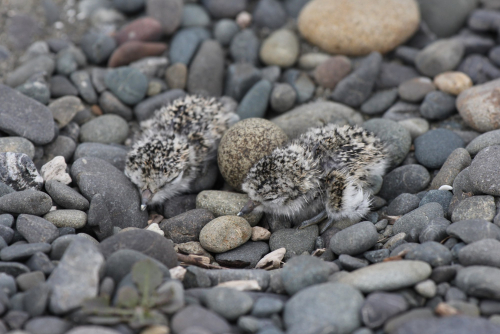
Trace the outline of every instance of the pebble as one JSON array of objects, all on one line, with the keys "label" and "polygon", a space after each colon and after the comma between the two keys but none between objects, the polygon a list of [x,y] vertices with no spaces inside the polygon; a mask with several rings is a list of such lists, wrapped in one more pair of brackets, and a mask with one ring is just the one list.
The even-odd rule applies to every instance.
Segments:
[{"label": "pebble", "polygon": [[465,149],[461,148],[457,148],[450,154],[442,166],[440,170],[437,175],[433,179],[431,185],[431,189],[439,189],[443,185],[448,185],[452,186],[455,179],[461,171],[469,166],[471,162],[471,158],[469,154]]},{"label": "pebble", "polygon": [[364,221],[344,229],[332,236],[330,243],[330,247],[333,252],[338,255],[343,254],[354,255],[362,253],[370,249],[377,243],[379,236],[373,223],[366,221]]},{"label": "pebble", "polygon": [[270,120],[282,129],[289,139],[295,139],[301,134],[306,132],[310,127],[319,127],[329,123],[334,123],[340,126],[347,125],[360,125],[362,122],[362,115],[353,109],[342,104],[328,101],[319,101],[299,106],[281,115]]},{"label": "pebble", "polygon": [[84,227],[87,222],[87,216],[84,211],[66,209],[64,210],[58,210],[52,211],[44,215],[44,218],[53,224],[57,227],[72,227],[78,229]]},{"label": "pebble", "polygon": [[97,104],[97,96],[95,91],[92,85],[90,77],[87,71],[81,70],[71,73],[70,78],[73,84],[74,84],[83,100],[90,104]]},{"label": "pebble", "polygon": [[9,119],[9,122],[0,122],[0,130],[13,135],[21,136],[29,140],[35,145],[46,145],[54,139],[54,124],[51,111],[45,106],[24,95],[19,92],[8,87],[0,84],[0,118]]},{"label": "pebble", "polygon": [[473,54],[466,57],[459,66],[457,70],[462,72],[466,74],[470,77],[474,84],[483,84],[491,80],[499,78],[500,74],[500,70],[485,56],[476,54]]},{"label": "pebble", "polygon": [[93,143],[88,142],[79,144],[74,154],[74,159],[75,161],[81,158],[88,157],[94,157],[99,158],[106,161],[111,164],[118,169],[123,171],[125,166],[125,162],[127,151],[123,148],[117,145],[110,145],[99,143]]},{"label": "pebble", "polygon": [[282,2],[275,0],[263,0],[258,2],[254,9],[252,17],[255,24],[259,27],[264,28],[268,28],[272,30],[277,29],[281,27],[286,23],[287,19],[287,14],[283,5]]},{"label": "pebble", "polygon": [[20,91],[23,94],[45,105],[49,104],[50,96],[50,91],[49,87],[42,74],[39,73],[34,75],[24,83],[21,85],[16,87],[16,90]]},{"label": "pebble", "polygon": [[[349,333],[360,326],[360,317],[359,313],[363,303],[363,297],[361,293],[355,289],[344,284],[334,283],[323,283],[302,290],[296,294],[286,303],[283,315],[283,319],[287,328],[289,333],[313,333],[326,327],[330,327],[336,328],[339,333]],[[304,309],[304,305],[310,306]]]},{"label": "pebble", "polygon": [[279,83],[275,84],[272,90],[270,98],[270,104],[273,110],[279,113],[285,112],[291,109],[295,104],[297,96],[296,92],[292,86],[286,83]]},{"label": "pebble", "polygon": [[[311,43],[331,53],[358,56],[374,51],[385,53],[393,49],[408,39],[417,30],[419,22],[419,12],[417,3],[413,1],[400,1],[388,0],[375,4],[358,1],[348,1],[330,2],[326,0],[321,0],[308,4],[301,12],[298,19],[298,27],[301,34]],[[363,22],[363,24],[356,24],[356,22]]]},{"label": "pebble", "polygon": [[15,262],[8,262],[6,263],[0,263],[0,272],[6,274],[10,276],[16,277],[24,273],[30,272],[29,268],[23,264]]},{"label": "pebble", "polygon": [[426,189],[430,182],[430,175],[426,168],[420,165],[412,164],[399,167],[396,168],[384,176],[384,181],[378,195],[379,196],[387,200],[391,200],[403,193],[407,193],[414,194]]},{"label": "pebble", "polygon": [[[72,179],[76,181],[82,194],[85,198],[90,199],[97,194],[101,194],[112,219],[113,225],[121,228],[132,227],[145,227],[147,222],[147,211],[140,211],[140,197],[137,189],[133,183],[119,170],[106,161],[93,157],[86,157],[78,159],[74,162],[71,168]],[[105,191],[112,188],[113,192]]]},{"label": "pebble", "polygon": [[332,99],[352,107],[358,107],[369,98],[371,94],[381,67],[382,61],[382,57],[380,53],[376,52],[372,52],[365,58],[363,60],[359,67],[350,74],[341,80],[336,86],[331,96]]},{"label": "pebble", "polygon": [[255,268],[255,266],[261,258],[265,255],[269,253],[269,247],[267,243],[263,242],[255,242],[249,241],[244,244],[234,249],[227,251],[223,253],[216,254],[215,258],[216,262],[225,267],[248,268],[248,269]]},{"label": "pebble", "polygon": [[471,296],[494,299],[500,299],[500,287],[498,283],[500,276],[500,269],[483,266],[470,266],[458,270],[457,275],[455,279],[456,285],[459,289]]},{"label": "pebble", "polygon": [[244,29],[239,32],[233,37],[229,48],[229,52],[235,63],[240,62],[248,62],[252,64],[256,64],[259,58],[259,54],[260,46],[261,42],[252,30],[248,29]]},{"label": "pebble", "polygon": [[273,314],[277,314],[281,312],[285,304],[280,299],[272,297],[263,296],[257,299],[253,305],[251,315],[257,317],[262,318],[266,318],[272,316]]},{"label": "pebble", "polygon": [[73,96],[65,96],[52,101],[48,106],[52,114],[54,119],[58,123],[59,128],[63,128],[65,126],[70,123],[77,113],[85,109],[85,107],[79,97]]},{"label": "pebble", "polygon": [[[386,144],[388,155],[390,159],[390,168],[395,167],[401,163],[405,158],[410,150],[412,140],[409,131],[399,124],[391,120],[385,119],[372,119],[363,123],[363,128],[375,134],[382,142]],[[391,196],[393,198],[400,194],[400,193]]]},{"label": "pebble", "polygon": [[108,61],[108,67],[116,67],[125,66],[135,61],[148,57],[160,56],[166,51],[167,45],[163,43],[155,42],[129,41],[124,43],[114,50]]},{"label": "pebble", "polygon": [[369,263],[367,260],[358,258],[345,254],[341,254],[338,259],[338,262],[345,271],[352,271],[365,267],[369,265]]},{"label": "pebble", "polygon": [[229,65],[226,76],[225,85],[225,90],[224,95],[234,98],[236,101],[240,101],[245,95],[262,77],[261,71],[251,64],[243,62],[245,63],[240,63]]},{"label": "pebble", "polygon": [[330,267],[327,263],[317,258],[306,255],[300,255],[302,256],[297,256],[290,259],[281,271],[281,276],[284,288],[289,295],[293,295],[302,290],[310,286],[320,284],[326,282],[331,272]]},{"label": "pebble", "polygon": [[133,113],[131,108],[121,102],[115,95],[108,91],[104,91],[99,98],[99,105],[105,114],[114,114],[121,117],[127,121],[131,121],[133,117]]},{"label": "pebble", "polygon": [[209,211],[205,209],[194,209],[171,218],[162,220],[159,226],[164,232],[166,238],[170,239],[175,243],[183,243],[191,241],[198,241],[200,232],[206,224],[216,217]]},{"label": "pebble", "polygon": [[451,217],[452,222],[456,222],[465,220],[478,219],[482,219],[488,221],[492,221],[496,214],[496,208],[494,198],[493,196],[474,196],[472,197],[466,198],[461,201],[457,204],[453,210]]},{"label": "pebble", "polygon": [[438,74],[456,69],[462,58],[464,53],[464,46],[460,41],[452,39],[441,39],[427,46],[417,54],[415,61],[416,66],[419,71],[425,75],[431,77],[437,76]]},{"label": "pebble", "polygon": [[210,23],[210,18],[206,10],[201,6],[193,4],[186,4],[183,8],[181,26],[183,27],[204,26],[208,26]]},{"label": "pebble", "polygon": [[149,118],[153,115],[155,111],[163,106],[168,104],[178,98],[183,97],[187,94],[183,90],[177,89],[172,89],[160,94],[156,95],[145,100],[137,104],[134,108],[134,115],[136,119],[140,122]]},{"label": "pebble", "polygon": [[[440,168],[444,163],[448,157],[454,150],[465,146],[463,139],[452,131],[445,129],[435,129],[427,132],[414,141],[415,151],[415,156],[419,163],[428,168],[435,169]],[[439,145],[435,145],[435,143],[440,143]]]},{"label": "pebble", "polygon": [[214,27],[213,32],[215,38],[221,45],[225,47],[229,46],[233,38],[239,30],[237,23],[233,20],[229,19],[221,19],[215,23]]},{"label": "pebble", "polygon": [[398,196],[392,200],[387,208],[387,214],[393,216],[402,216],[419,207],[420,199],[418,196],[411,194],[407,193],[403,193]]},{"label": "pebble", "polygon": [[0,152],[7,152],[22,153],[26,155],[31,159],[33,159],[35,154],[35,148],[33,144],[28,140],[22,137],[10,136],[12,137],[0,137]]},{"label": "pebble", "polygon": [[213,40],[208,40],[202,43],[193,60],[189,69],[187,88],[188,92],[192,94],[198,94],[218,97],[222,95],[223,85],[224,63],[224,58],[223,51],[219,43]]},{"label": "pebble", "polygon": [[396,221],[393,226],[393,233],[396,234],[403,232],[409,235],[413,229],[415,229],[417,237],[421,232],[433,219],[440,218],[444,217],[443,207],[439,204],[434,202],[431,202],[420,207],[406,214]]},{"label": "pebble", "polygon": [[0,198],[0,210],[5,212],[21,214],[29,214],[39,216],[41,216],[49,212],[52,206],[52,201],[49,195],[43,192],[35,190],[24,190],[7,194],[1,197]]},{"label": "pebble", "polygon": [[332,57],[328,54],[327,53],[313,52],[308,52],[310,53],[305,53],[300,56],[298,61],[298,65],[300,69],[307,70],[313,70],[318,66]]},{"label": "pebble", "polygon": [[445,72],[438,75],[434,78],[434,83],[437,88],[442,91],[449,94],[454,95],[459,95],[463,91],[469,88],[473,85],[472,81],[467,74],[460,72]]},{"label": "pebble", "polygon": [[283,81],[289,84],[296,90],[297,96],[297,103],[304,103],[310,100],[313,96],[315,90],[315,86],[313,82],[307,73],[303,72],[293,69],[288,69],[283,75]]},{"label": "pebble", "polygon": [[500,145],[500,130],[493,130],[480,135],[472,140],[465,148],[469,154],[473,156],[479,153],[483,149],[489,146]]},{"label": "pebble", "polygon": [[263,118],[267,110],[268,103],[272,88],[272,86],[270,82],[264,79],[251,86],[253,87],[247,92],[238,106],[237,113],[240,119],[253,118]]},{"label": "pebble", "polygon": [[446,37],[454,34],[458,32],[463,24],[465,23],[469,15],[477,6],[477,1],[471,0],[465,1],[458,3],[451,3],[442,0],[440,1],[424,0],[419,2],[422,19],[427,25],[431,31],[439,37]]},{"label": "pebble", "polygon": [[190,64],[198,49],[202,42],[210,38],[210,33],[206,29],[198,28],[188,28],[181,30],[175,34],[171,42],[169,52],[169,58],[172,63],[181,63],[186,65]]},{"label": "pebble", "polygon": [[436,284],[431,280],[429,279],[419,283],[415,286],[415,290],[422,296],[426,298],[433,298],[436,294],[436,289],[437,291]]},{"label": "pebble", "polygon": [[22,84],[31,77],[35,74],[41,72],[45,72],[48,77],[54,72],[55,66],[55,61],[48,55],[41,55],[37,57],[24,63],[6,75],[5,83],[10,87],[14,87],[18,86]]},{"label": "pebble", "polygon": [[334,89],[340,81],[346,77],[351,71],[352,65],[350,59],[344,56],[335,56],[329,58],[321,63],[315,67],[314,73],[314,77],[317,83],[322,87],[330,89]]},{"label": "pebble", "polygon": [[384,90],[376,92],[362,104],[360,110],[365,114],[370,115],[374,115],[379,114],[389,109],[394,103],[398,97],[398,93],[397,89],[387,89],[389,90]]},{"label": "pebble", "polygon": [[[267,65],[272,66],[274,65],[282,67],[290,67],[295,63],[299,54],[299,41],[296,35],[291,31],[287,29],[281,29],[275,31],[262,42],[259,55],[262,62]],[[272,1],[280,4],[275,0],[261,0],[256,10],[256,12],[261,4]],[[277,22],[277,18],[273,16],[273,22]]]},{"label": "pebble", "polygon": [[5,241],[0,243],[2,248],[8,246],[6,245],[11,243],[15,233],[13,229],[11,227],[13,226],[3,226],[3,224],[0,228],[0,234],[1,238],[0,239],[2,239]]},{"label": "pebble", "polygon": [[286,248],[284,259],[287,260],[296,255],[300,255],[306,252],[311,253],[314,249],[316,239],[319,233],[317,224],[303,229],[297,229],[287,228],[281,229],[272,233],[269,243],[269,245],[272,252],[280,248]]},{"label": "pebble", "polygon": [[129,131],[127,122],[122,118],[116,115],[110,114],[106,115],[103,115],[93,120],[86,123],[81,127],[80,136],[80,141],[85,142],[91,142],[107,144],[114,143],[120,144],[124,142],[128,135]]},{"label": "pebble", "polygon": [[235,189],[240,189],[242,183],[247,173],[254,163],[288,140],[287,135],[276,125],[264,119],[254,119],[243,120],[237,123],[227,131],[222,138],[218,150],[218,163],[219,169],[226,182]]},{"label": "pebble", "polygon": [[479,240],[486,239],[490,238],[500,240],[500,228],[497,226],[485,220],[481,219],[474,219],[470,220],[464,220],[452,223],[447,229],[447,232],[450,236],[455,237],[460,239],[467,244],[469,244]]},{"label": "pebble", "polygon": [[398,87],[401,83],[410,79],[421,76],[415,68],[413,67],[403,65],[397,62],[382,62],[379,75],[376,82],[376,89],[387,89],[394,88]]},{"label": "pebble", "polygon": [[153,18],[149,17],[143,17],[135,20],[124,26],[116,33],[114,37],[118,45],[120,45],[126,42],[135,40],[142,41],[157,41],[162,37],[162,32],[161,23],[157,20]]},{"label": "pebble", "polygon": [[400,101],[398,101],[391,107],[382,115],[382,119],[387,119],[395,121],[400,121],[420,117],[419,108],[419,104]]},{"label": "pebble", "polygon": [[117,44],[115,39],[103,33],[93,32],[89,32],[83,36],[80,42],[80,45],[88,60],[92,63],[97,64],[101,64],[105,62],[116,48]]},{"label": "pebble", "polygon": [[30,243],[51,243],[59,236],[59,232],[56,226],[52,223],[40,217],[24,214],[18,216],[16,223],[16,230]]},{"label": "pebble", "polygon": [[445,190],[429,190],[422,198],[418,206],[422,206],[428,203],[435,202],[439,203],[442,206],[445,213],[448,212],[448,209],[453,196],[454,195],[450,192]]},{"label": "pebble", "polygon": [[377,249],[379,250],[368,251],[363,254],[363,255],[366,259],[372,263],[376,263],[381,262],[386,258],[389,257],[390,251],[387,249]]},{"label": "pebble", "polygon": [[252,233],[251,238],[252,241],[266,241],[270,239],[271,233],[270,231],[262,227],[258,226],[254,226],[252,229]]},{"label": "pebble", "polygon": [[202,332],[198,333],[194,332],[195,328],[202,328],[207,330],[207,333],[223,333],[231,331],[231,327],[227,321],[216,313],[208,310],[198,305],[189,305],[175,314],[171,320],[171,328],[174,333],[179,333],[206,334]]},{"label": "pebble", "polygon": [[70,95],[73,96],[78,96],[78,91],[70,81],[64,76],[56,75],[51,77],[48,81],[50,89],[51,97],[54,98],[58,98]]},{"label": "pebble", "polygon": [[433,267],[436,267],[451,264],[452,259],[452,255],[449,249],[437,242],[433,241],[429,241],[423,243],[412,249],[406,254],[405,259],[423,261],[429,264]]},{"label": "pebble", "polygon": [[433,241],[440,242],[448,236],[446,230],[450,223],[451,222],[444,218],[437,218],[432,220],[431,220],[427,226],[423,228],[419,235],[419,240],[422,244],[427,241]]},{"label": "pebble", "polygon": [[254,303],[252,299],[247,293],[228,288],[213,288],[207,292],[204,299],[208,308],[222,316],[228,320],[232,321],[247,313],[251,310]]},{"label": "pebble", "polygon": [[165,77],[167,85],[170,89],[185,89],[187,81],[187,77],[188,71],[186,65],[181,63],[176,63],[169,67],[166,71]]},{"label": "pebble", "polygon": [[471,243],[461,249],[458,253],[458,258],[460,262],[463,266],[484,266],[495,267],[500,268],[500,259],[498,256],[500,248],[500,241],[493,239],[483,239]]},{"label": "pebble", "polygon": [[483,193],[495,196],[500,196],[500,186],[498,179],[500,168],[500,146],[496,146],[490,146],[485,148],[478,153],[472,162],[469,168],[469,175],[470,181],[473,187]]},{"label": "pebble", "polygon": [[373,329],[381,326],[389,319],[405,311],[409,308],[408,302],[400,295],[395,293],[375,292],[368,295],[363,304],[361,310],[361,317],[364,325],[369,328]]},{"label": "pebble", "polygon": [[430,126],[428,121],[422,118],[409,118],[411,119],[407,119],[397,122],[408,130],[412,139],[413,140],[422,135],[428,131]]},{"label": "pebble", "polygon": [[146,15],[155,19],[162,24],[162,32],[166,35],[170,35],[178,28],[181,23],[182,18],[183,4],[182,0],[170,0],[166,1],[158,0],[146,0]]},{"label": "pebble", "polygon": [[398,334],[414,334],[421,333],[424,331],[432,330],[438,333],[454,328],[454,332],[457,334],[465,334],[473,332],[482,334],[491,333],[499,333],[498,326],[492,323],[492,322],[482,318],[469,316],[465,315],[457,315],[452,317],[434,318],[414,319],[406,321],[394,331],[391,333]]},{"label": "pebble", "polygon": [[244,218],[233,216],[222,216],[211,221],[202,228],[199,238],[202,246],[208,251],[216,253],[222,253],[240,246],[249,240],[252,232],[251,227]]},{"label": "pebble", "polygon": [[401,99],[411,102],[420,102],[429,92],[433,91],[437,88],[430,79],[426,77],[418,77],[403,82],[399,85],[398,89],[398,93]]},{"label": "pebble", "polygon": [[[223,191],[207,190],[199,193],[196,198],[196,209],[205,209],[213,213],[214,217],[237,215],[247,202],[249,199],[249,195]],[[263,216],[262,212],[257,213],[253,212],[242,216],[251,226],[256,226]]]},{"label": "pebble", "polygon": [[26,322],[24,326],[27,331],[31,333],[38,334],[44,334],[46,329],[48,333],[61,334],[68,332],[71,328],[72,324],[69,321],[52,316],[40,316],[31,319]]},{"label": "pebble", "polygon": [[[5,262],[10,261],[21,261],[26,260],[34,254],[34,253],[39,252],[47,253],[50,252],[51,246],[47,243],[30,243],[28,244],[20,244],[12,245],[8,247],[4,248],[0,252],[0,256],[1,260]],[[2,272],[6,272],[3,269]]]},{"label": "pebble", "polygon": [[69,331],[65,333],[70,334],[83,334],[87,333],[100,334],[119,334],[120,332],[116,330],[114,330],[108,327],[99,326],[95,326],[91,325],[93,326],[80,326],[74,327]]},{"label": "pebble", "polygon": [[105,80],[106,86],[124,103],[130,105],[134,105],[143,100],[145,96],[148,86],[148,82],[147,77],[138,70],[138,69],[130,67],[123,67],[114,69],[107,72]]}]

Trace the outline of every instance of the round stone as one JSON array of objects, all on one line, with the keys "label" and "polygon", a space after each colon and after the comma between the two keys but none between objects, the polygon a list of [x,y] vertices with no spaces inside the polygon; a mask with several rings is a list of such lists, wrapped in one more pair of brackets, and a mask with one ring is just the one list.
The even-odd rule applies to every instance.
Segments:
[{"label": "round stone", "polygon": [[427,46],[416,55],[415,64],[418,70],[426,76],[433,77],[441,73],[455,69],[461,61],[465,48],[462,42],[457,39],[441,39]]},{"label": "round stone", "polygon": [[228,46],[231,42],[232,38],[236,35],[239,30],[237,23],[233,20],[229,19],[222,19],[215,24],[213,32],[215,39],[223,46]]},{"label": "round stone", "polygon": [[452,259],[452,255],[450,250],[446,247],[439,243],[434,241],[429,241],[421,244],[412,249],[406,254],[405,259],[413,260],[417,260],[426,262],[432,266],[436,267],[450,264]]},{"label": "round stone", "polygon": [[422,135],[428,131],[430,126],[428,121],[422,118],[412,118],[399,121],[397,122],[401,125],[406,128],[409,132],[411,136],[412,140],[413,140]]},{"label": "round stone", "polygon": [[334,253],[338,255],[343,254],[354,255],[359,254],[371,248],[377,243],[379,236],[375,227],[374,224],[368,221],[364,221],[344,229],[332,236],[330,243],[330,247]]},{"label": "round stone", "polygon": [[235,216],[222,216],[213,220],[204,226],[200,233],[200,237],[199,237],[202,247],[211,252],[220,253],[233,249],[245,243],[250,239],[252,231],[250,224],[243,218]]},{"label": "round stone", "polygon": [[67,210],[58,210],[52,211],[46,214],[43,218],[52,223],[57,227],[72,227],[76,229],[81,228],[86,225],[87,221],[87,215],[85,212],[77,210],[65,209]]},{"label": "round stone", "polygon": [[420,102],[429,92],[434,91],[436,87],[429,78],[425,77],[418,77],[403,82],[399,85],[398,89],[398,93],[401,99],[411,102]]},{"label": "round stone", "polygon": [[116,115],[109,114],[107,115],[103,115],[92,120],[86,123],[81,127],[80,138],[80,142],[92,142],[108,144],[113,143],[122,144],[128,136],[129,130],[127,122],[122,118]]},{"label": "round stone", "polygon": [[160,22],[150,17],[143,17],[145,18],[140,18],[133,21],[127,25],[121,28],[119,32],[114,36],[118,44],[122,44],[128,41],[136,40],[143,41],[156,41],[160,39],[162,34],[162,31]]},{"label": "round stone", "polygon": [[470,180],[474,188],[486,194],[496,196],[500,196],[500,146],[497,145],[493,146],[487,147],[479,152],[473,160],[469,169],[469,174]]},{"label": "round stone", "polygon": [[426,95],[420,107],[420,114],[427,119],[432,120],[438,120],[445,119],[452,115],[455,111],[455,97],[451,95],[441,91],[432,91]]},{"label": "round stone", "polygon": [[148,81],[145,75],[141,73],[139,69],[130,67],[124,67],[115,69],[108,71],[105,80],[106,85],[120,100],[126,104],[133,105],[141,101],[145,96],[148,86]]},{"label": "round stone", "polygon": [[453,210],[451,217],[452,222],[456,222],[464,220],[475,219],[483,219],[488,221],[492,221],[496,214],[496,209],[494,197],[486,195],[484,196],[474,196],[466,198],[461,201],[457,204]]},{"label": "round stone", "polygon": [[205,300],[208,308],[229,320],[235,320],[247,313],[252,309],[253,304],[253,300],[247,293],[228,288],[215,288],[210,290],[209,290],[205,296]]},{"label": "round stone", "polygon": [[401,216],[415,209],[419,206],[420,200],[418,196],[412,194],[406,193],[402,193],[393,200],[391,202],[387,208],[387,214],[394,216]]},{"label": "round stone", "polygon": [[483,266],[470,266],[458,270],[457,275],[455,279],[457,287],[461,290],[472,296],[493,299],[500,299],[500,269]]},{"label": "round stone", "polygon": [[419,3],[422,19],[433,33],[434,33],[439,37],[446,37],[457,33],[466,21],[468,16],[478,5],[478,0],[463,0],[451,2],[447,0],[419,0]]},{"label": "round stone", "polygon": [[308,41],[331,53],[350,55],[365,55],[372,51],[377,51],[385,53],[393,49],[408,39],[417,30],[420,20],[420,16],[417,2],[412,0],[384,0],[375,2],[359,0],[341,0],[337,1],[323,0],[316,0],[308,3],[302,10],[298,19],[298,26],[301,33]]},{"label": "round stone", "polygon": [[451,237],[455,237],[460,239],[464,242],[468,244],[479,240],[486,239],[495,239],[500,240],[500,228],[496,225],[482,219],[473,219],[471,220],[464,220],[455,222],[447,227],[447,232]]},{"label": "round stone", "polygon": [[286,260],[296,255],[300,255],[305,252],[309,253],[313,251],[315,246],[315,242],[318,235],[319,230],[317,225],[313,225],[303,229],[289,228],[283,228],[272,233],[269,243],[269,245],[272,252],[280,248],[285,248],[286,252],[284,258]]},{"label": "round stone", "polygon": [[466,74],[462,72],[446,72],[440,74],[434,78],[434,83],[438,89],[446,93],[454,95],[459,95],[463,91],[469,88],[473,85],[471,78]]},{"label": "round stone", "polygon": [[462,248],[458,253],[458,258],[460,262],[463,266],[483,265],[487,266],[500,268],[500,241],[493,239],[483,239],[472,243]]},{"label": "round stone", "polygon": [[279,83],[274,85],[274,87],[271,93],[270,104],[274,111],[281,113],[285,112],[289,110],[294,106],[297,96],[295,89],[290,85],[286,83]]},{"label": "round stone", "polygon": [[[415,157],[420,163],[426,167],[434,169],[440,168],[444,163],[450,154],[457,148],[463,148],[465,144],[462,138],[450,130],[444,129],[438,129],[434,130],[431,130],[420,136],[414,141],[415,151]],[[439,146],[435,144],[439,142]]]},{"label": "round stone", "polygon": [[291,66],[296,62],[299,52],[299,42],[297,36],[291,31],[287,29],[281,29],[274,32],[263,41],[260,51],[260,58],[265,65],[276,65],[282,67],[287,67]]},{"label": "round stone", "polygon": [[254,118],[250,118],[237,123],[227,131],[222,138],[218,150],[218,164],[220,172],[228,184],[236,189],[240,189],[242,183],[248,172],[253,165],[263,157],[272,152],[275,148],[280,146],[288,140],[287,135],[276,125],[264,119]]},{"label": "round stone", "polygon": [[327,59],[317,66],[314,71],[314,77],[317,83],[322,87],[330,89],[334,89],[338,82],[339,82],[351,72],[352,65],[350,59],[344,56],[336,56]]},{"label": "round stone", "polygon": [[295,256],[287,262],[286,266],[281,271],[281,276],[284,287],[288,294],[292,295],[309,286],[319,284],[327,281],[328,277],[331,274],[330,267],[326,262],[314,257],[307,255]]}]

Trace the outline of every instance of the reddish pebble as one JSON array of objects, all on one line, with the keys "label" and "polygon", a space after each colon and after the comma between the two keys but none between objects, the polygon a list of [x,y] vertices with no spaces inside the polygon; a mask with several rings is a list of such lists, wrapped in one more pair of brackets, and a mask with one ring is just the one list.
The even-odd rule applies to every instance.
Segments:
[{"label": "reddish pebble", "polygon": [[128,65],[130,63],[135,61],[146,57],[157,56],[161,55],[167,49],[167,45],[164,43],[155,43],[135,41],[131,41],[123,44],[114,51],[110,58],[108,62],[108,67],[116,67]]},{"label": "reddish pebble", "polygon": [[335,56],[328,59],[316,67],[314,74],[315,79],[317,83],[321,86],[325,88],[334,89],[338,82],[350,73],[351,69],[351,61],[347,57],[343,56]]},{"label": "reddish pebble", "polygon": [[144,18],[136,19],[129,24],[123,27],[115,36],[115,38],[119,46],[120,45],[129,41],[156,41],[160,39],[162,35],[162,27],[160,22],[153,18],[146,17]]}]

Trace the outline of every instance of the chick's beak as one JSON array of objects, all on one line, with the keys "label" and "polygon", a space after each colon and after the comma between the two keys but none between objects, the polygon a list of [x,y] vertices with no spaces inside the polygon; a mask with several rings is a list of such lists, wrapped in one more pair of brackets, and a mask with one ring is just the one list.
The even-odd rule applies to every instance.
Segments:
[{"label": "chick's beak", "polygon": [[250,200],[249,200],[245,205],[240,211],[237,215],[238,216],[242,216],[251,212],[262,203]]},{"label": "chick's beak", "polygon": [[151,199],[153,194],[152,193],[149,189],[146,189],[142,191],[142,193],[141,210],[142,211],[146,210],[147,206],[148,203],[150,199]]}]

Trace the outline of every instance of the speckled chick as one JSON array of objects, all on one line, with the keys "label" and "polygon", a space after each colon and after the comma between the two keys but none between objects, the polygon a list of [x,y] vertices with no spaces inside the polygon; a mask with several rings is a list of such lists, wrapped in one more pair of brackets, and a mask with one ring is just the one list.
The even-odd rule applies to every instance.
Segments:
[{"label": "speckled chick", "polygon": [[192,186],[193,181],[202,175],[215,159],[218,144],[223,134],[228,128],[239,120],[236,114],[226,109],[214,98],[206,98],[199,96],[187,96],[176,100],[170,104],[156,111],[153,117],[141,123],[141,132],[128,154],[125,169],[125,173],[140,190],[143,198],[142,210],[148,205],[160,203],[178,194],[188,192]]}]

